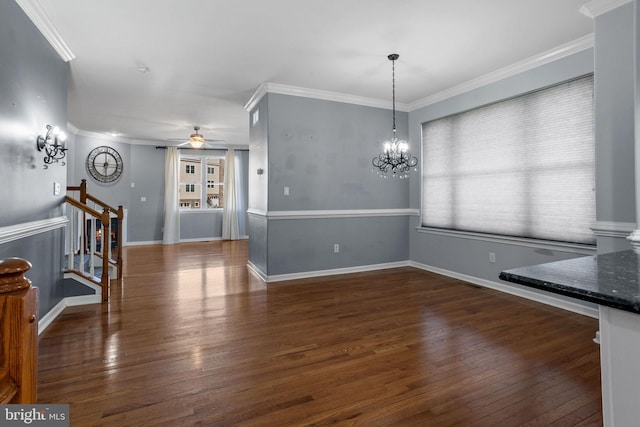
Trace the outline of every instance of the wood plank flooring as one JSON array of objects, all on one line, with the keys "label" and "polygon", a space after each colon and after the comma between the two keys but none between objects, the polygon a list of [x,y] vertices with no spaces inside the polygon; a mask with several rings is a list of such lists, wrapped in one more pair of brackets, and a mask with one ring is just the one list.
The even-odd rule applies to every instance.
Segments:
[{"label": "wood plank flooring", "polygon": [[71,426],[291,426],[310,425],[413,426],[601,426],[599,347],[591,341],[598,327],[596,320],[409,267],[372,272],[275,283],[267,285],[247,271],[247,241],[125,247],[126,265],[122,282],[114,286],[110,303],[68,308],[40,336],[39,403],[70,403]]}]

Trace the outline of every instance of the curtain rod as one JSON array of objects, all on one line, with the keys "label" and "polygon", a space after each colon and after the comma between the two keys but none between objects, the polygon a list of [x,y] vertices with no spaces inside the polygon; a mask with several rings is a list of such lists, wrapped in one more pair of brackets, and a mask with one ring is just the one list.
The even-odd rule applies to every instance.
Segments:
[{"label": "curtain rod", "polygon": [[[230,149],[228,148],[201,148],[197,149],[189,147],[175,147],[180,150],[187,149],[198,151],[227,151]],[[236,151],[249,151],[249,149],[239,148],[233,148],[235,152]],[[166,149],[169,147],[165,146],[155,146],[156,149]]]}]

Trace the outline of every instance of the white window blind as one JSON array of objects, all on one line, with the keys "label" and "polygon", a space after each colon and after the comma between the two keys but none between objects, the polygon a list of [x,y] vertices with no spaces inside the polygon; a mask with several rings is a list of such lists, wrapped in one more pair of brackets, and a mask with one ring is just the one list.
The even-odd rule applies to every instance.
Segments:
[{"label": "white window blind", "polygon": [[595,145],[593,131],[593,76],[587,76],[544,89],[423,124],[423,173],[422,226],[576,243],[595,244],[595,238],[589,226],[595,221]]}]

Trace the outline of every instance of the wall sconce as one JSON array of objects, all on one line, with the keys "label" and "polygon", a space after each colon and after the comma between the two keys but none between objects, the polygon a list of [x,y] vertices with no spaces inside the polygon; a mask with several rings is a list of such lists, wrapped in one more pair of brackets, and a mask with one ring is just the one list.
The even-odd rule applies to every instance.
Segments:
[{"label": "wall sconce", "polygon": [[[48,169],[48,164],[55,163],[64,158],[67,150],[64,146],[64,142],[66,139],[66,134],[60,131],[58,127],[53,127],[50,125],[46,126],[47,131],[46,135],[39,135],[37,138],[37,150],[42,151],[44,150],[46,154],[44,158],[45,165],[43,167]],[[60,162],[63,166],[66,162]]]}]

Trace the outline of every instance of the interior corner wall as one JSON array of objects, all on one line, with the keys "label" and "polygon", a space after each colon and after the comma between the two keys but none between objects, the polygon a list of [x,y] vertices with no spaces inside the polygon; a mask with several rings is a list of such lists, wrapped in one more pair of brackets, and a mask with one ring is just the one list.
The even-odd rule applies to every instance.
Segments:
[{"label": "interior corner wall", "polygon": [[[299,274],[345,268],[365,267],[407,260],[409,255],[407,237],[408,215],[380,216],[376,212],[387,209],[409,209],[409,179],[381,179],[372,169],[371,160],[382,150],[382,141],[391,138],[392,110],[338,102],[270,93],[261,100],[260,119],[268,111],[268,123],[259,138],[256,131],[255,144],[260,144],[261,156],[254,153],[253,137],[250,155],[267,162],[265,169],[268,196],[266,206],[255,206],[266,210],[262,219],[254,214],[254,225],[260,224],[266,234],[261,261],[267,265],[262,271],[268,276]],[[398,138],[407,139],[407,112],[397,112]],[[361,211],[359,217],[350,217],[348,212]],[[335,244],[339,245],[339,252],[334,251]]]},{"label": "interior corner wall", "polygon": [[[514,284],[500,281],[498,277],[500,271],[512,268],[567,259],[585,255],[577,252],[535,248],[517,244],[498,243],[455,236],[429,233],[417,230],[421,224],[420,218],[412,217],[410,227],[410,260],[425,266],[458,275],[463,275],[511,287],[517,291],[520,287]],[[410,141],[413,146],[421,145],[421,124],[425,122],[461,112],[548,86],[594,72],[593,49],[588,49],[583,51],[471,91],[416,110],[409,113],[410,133]],[[411,183],[411,206],[420,206],[421,191],[419,183]],[[496,262],[492,264],[489,260],[489,252],[495,253]],[[527,289],[532,292],[537,290]]]},{"label": "interior corner wall", "polygon": [[[635,73],[634,60],[635,54],[634,1],[614,9],[595,18],[595,99],[596,171],[596,213],[597,221],[606,224],[632,224],[636,222],[635,202],[634,119],[634,97]],[[598,253],[604,253],[628,249],[632,248],[626,239],[626,234],[615,237],[608,235],[597,235]]]},{"label": "interior corner wall", "polygon": [[[247,227],[249,238],[249,262],[266,275],[267,269],[267,229],[268,225],[266,215],[268,204],[268,184],[269,168],[268,145],[268,133],[269,119],[268,100],[271,94],[265,94],[254,109],[249,112],[250,145],[249,150],[249,167],[248,176],[249,190]],[[258,116],[257,122],[253,122],[254,115]]]},{"label": "interior corner wall", "polygon": [[[27,259],[34,266],[25,274],[39,290],[39,317],[43,316],[62,300],[64,292],[63,270],[64,222],[58,221],[54,229],[40,228],[34,229],[32,224],[50,224],[50,220],[63,219],[64,192],[54,196],[54,183],[58,183],[64,189],[67,184],[65,163],[55,163],[44,169],[44,154],[36,149],[35,135],[45,134],[47,124],[65,129],[67,121],[67,84],[68,66],[59,56],[15,1],[1,1],[0,7],[0,149],[2,153],[0,160],[0,258],[17,257]],[[4,231],[9,227],[27,227],[36,233],[32,235],[21,235],[19,239],[5,238]]]}]

